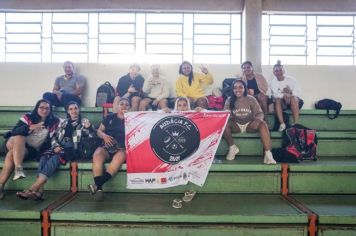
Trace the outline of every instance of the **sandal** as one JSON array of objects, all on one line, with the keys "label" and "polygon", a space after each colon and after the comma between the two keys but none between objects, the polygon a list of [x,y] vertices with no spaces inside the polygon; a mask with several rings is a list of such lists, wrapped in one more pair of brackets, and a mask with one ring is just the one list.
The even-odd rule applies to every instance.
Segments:
[{"label": "sandal", "polygon": [[172,207],[178,209],[182,208],[182,200],[180,199],[173,199]]},{"label": "sandal", "polygon": [[25,190],[21,192],[17,192],[16,195],[18,197],[22,199],[23,200],[27,200],[29,199],[37,201],[43,200],[43,193],[34,191],[30,189],[26,189],[28,190]]},{"label": "sandal", "polygon": [[188,202],[192,201],[192,200],[196,194],[196,191],[192,190],[193,191],[188,191],[184,193],[184,195],[182,199],[184,202]]}]

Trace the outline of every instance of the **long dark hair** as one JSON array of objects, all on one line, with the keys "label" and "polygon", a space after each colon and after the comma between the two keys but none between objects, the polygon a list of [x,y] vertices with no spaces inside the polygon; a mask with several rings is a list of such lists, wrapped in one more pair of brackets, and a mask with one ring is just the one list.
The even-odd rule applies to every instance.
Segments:
[{"label": "long dark hair", "polygon": [[[67,119],[71,119],[71,118],[68,112],[68,109],[70,105],[76,105],[78,107],[79,111],[80,111],[81,108],[79,104],[78,103],[74,101],[70,101],[66,106],[65,111],[66,109],[66,115]],[[79,113],[78,120],[81,121],[81,112],[80,112]]]},{"label": "long dark hair", "polygon": [[183,65],[186,64],[190,65],[191,69],[191,71],[189,75],[188,76],[188,80],[190,87],[193,80],[194,75],[193,72],[193,68],[191,63],[187,61],[183,61],[179,68],[179,73],[180,75],[184,75],[182,69]]},{"label": "long dark hair", "polygon": [[[244,91],[243,96],[247,96],[247,88],[246,84],[243,80],[239,79],[236,79],[232,84],[231,86],[232,90],[233,90],[236,83],[241,83],[243,85],[244,89]],[[237,98],[234,92],[232,92],[232,94],[230,98],[230,111],[232,111],[236,108],[236,104]]]},{"label": "long dark hair", "polygon": [[48,100],[44,99],[39,99],[41,100],[38,100],[34,108],[30,113],[31,120],[32,120],[35,125],[41,121],[41,118],[39,114],[38,113],[38,109],[41,103],[46,103],[49,105],[50,111],[44,123],[45,128],[46,127],[49,127],[56,119],[53,115],[53,109],[51,104]]}]

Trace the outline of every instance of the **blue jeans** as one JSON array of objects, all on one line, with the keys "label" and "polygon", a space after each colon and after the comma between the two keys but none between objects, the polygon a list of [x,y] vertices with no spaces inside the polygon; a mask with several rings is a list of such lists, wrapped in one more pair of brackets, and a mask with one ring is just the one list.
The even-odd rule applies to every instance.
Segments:
[{"label": "blue jeans", "polygon": [[45,176],[48,178],[49,178],[53,175],[60,164],[60,160],[59,155],[53,155],[49,157],[47,156],[42,156],[40,159],[39,165],[38,168],[38,174],[41,175]]},{"label": "blue jeans", "polygon": [[59,100],[56,94],[49,92],[47,92],[43,94],[43,99],[45,99],[49,101],[53,106],[60,107],[62,106],[66,108],[67,104],[72,101],[74,101],[80,105],[81,105],[81,100],[78,96],[71,94],[67,93],[63,93],[61,97],[61,100]]}]

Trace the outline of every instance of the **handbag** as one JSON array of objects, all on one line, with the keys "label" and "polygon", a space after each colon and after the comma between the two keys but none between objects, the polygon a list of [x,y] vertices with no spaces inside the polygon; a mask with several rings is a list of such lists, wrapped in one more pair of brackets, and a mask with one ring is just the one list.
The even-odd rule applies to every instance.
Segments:
[{"label": "handbag", "polygon": [[60,152],[60,156],[67,161],[75,160],[77,155],[75,153],[74,144],[71,138],[66,137],[61,141],[60,146],[64,149]]},{"label": "handbag", "polygon": [[99,146],[100,142],[100,140],[95,136],[89,135],[87,136],[82,136],[79,144],[79,148],[80,158],[83,159],[92,159],[92,157],[97,147]]},{"label": "handbag", "polygon": [[[324,99],[317,101],[315,104],[315,108],[318,109],[322,109],[327,110],[327,116],[329,119],[333,119],[337,118],[339,114],[342,107],[342,105],[341,103],[331,99]],[[334,110],[336,112],[332,115],[331,113],[330,115],[330,110]]]}]

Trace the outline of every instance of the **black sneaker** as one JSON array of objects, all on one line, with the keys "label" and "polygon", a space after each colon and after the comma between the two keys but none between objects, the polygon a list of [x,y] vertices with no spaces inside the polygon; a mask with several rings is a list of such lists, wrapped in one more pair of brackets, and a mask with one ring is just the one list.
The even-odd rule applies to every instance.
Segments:
[{"label": "black sneaker", "polygon": [[3,187],[4,186],[0,186],[0,200],[1,200],[5,197],[5,193]]}]

